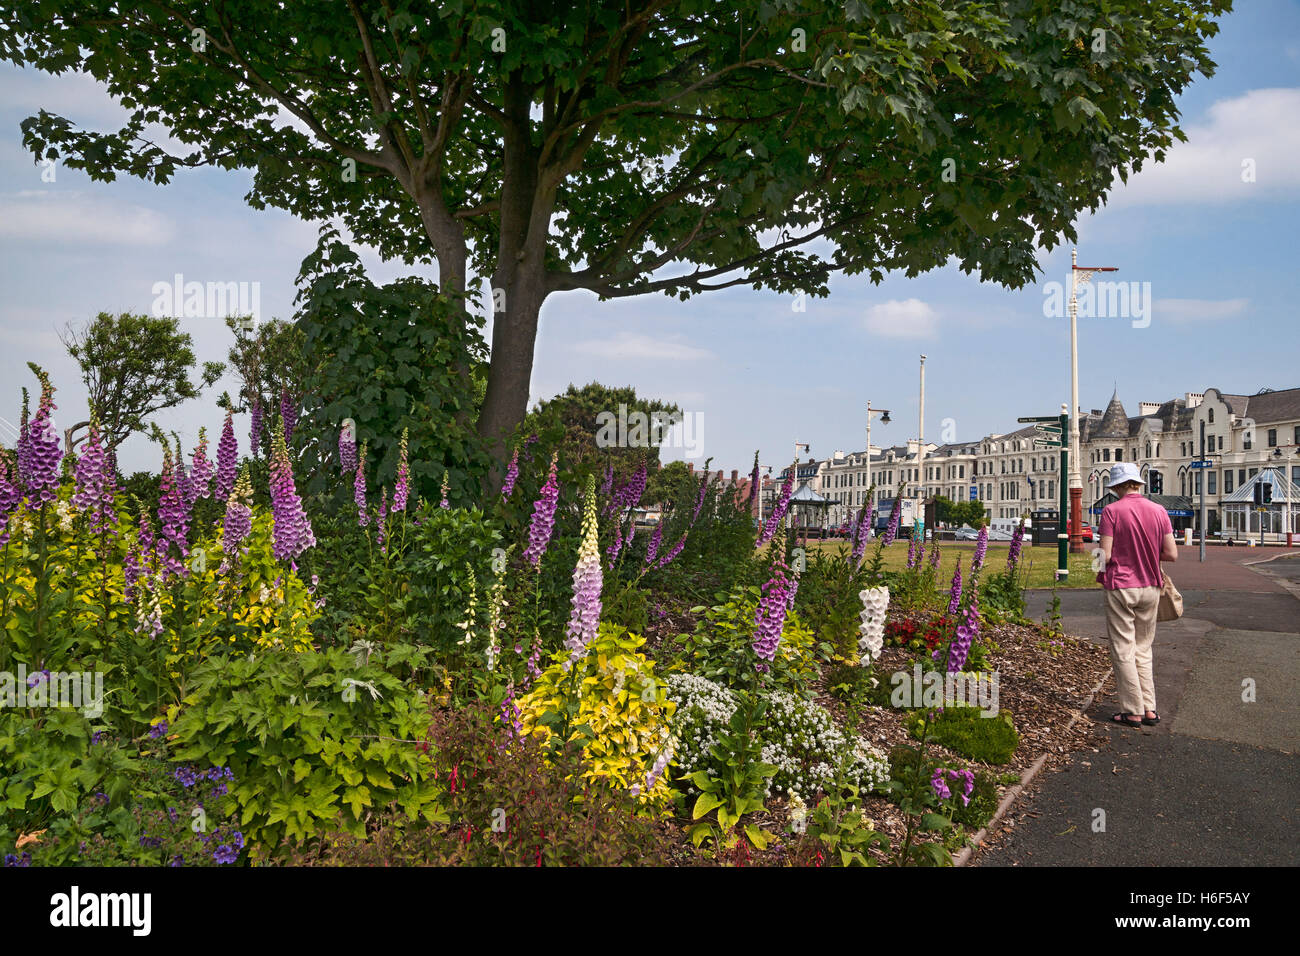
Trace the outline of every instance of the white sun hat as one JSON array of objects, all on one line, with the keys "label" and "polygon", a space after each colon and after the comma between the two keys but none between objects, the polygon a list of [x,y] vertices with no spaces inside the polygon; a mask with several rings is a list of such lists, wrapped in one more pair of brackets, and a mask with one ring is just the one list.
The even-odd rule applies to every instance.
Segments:
[{"label": "white sun hat", "polygon": [[1131,481],[1146,485],[1136,464],[1131,462],[1120,462],[1111,467],[1107,485],[1108,489],[1123,483]]}]

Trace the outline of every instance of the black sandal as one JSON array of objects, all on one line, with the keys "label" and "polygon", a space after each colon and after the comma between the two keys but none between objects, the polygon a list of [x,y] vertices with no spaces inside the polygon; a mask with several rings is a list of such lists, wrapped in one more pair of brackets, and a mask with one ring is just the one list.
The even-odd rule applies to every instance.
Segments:
[{"label": "black sandal", "polygon": [[1148,718],[1143,715],[1141,722],[1143,725],[1152,726],[1157,724],[1161,721],[1158,712],[1152,712],[1157,714],[1154,718]]},{"label": "black sandal", "polygon": [[[1144,723],[1144,718],[1135,715],[1128,712],[1120,712],[1112,715],[1111,721],[1116,724],[1120,724],[1131,727],[1139,727]],[[1135,718],[1131,721],[1129,718]]]}]

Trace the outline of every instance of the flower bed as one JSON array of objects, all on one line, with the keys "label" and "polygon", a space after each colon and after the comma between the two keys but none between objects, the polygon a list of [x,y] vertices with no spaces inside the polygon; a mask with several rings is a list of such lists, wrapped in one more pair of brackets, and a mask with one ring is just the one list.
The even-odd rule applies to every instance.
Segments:
[{"label": "flower bed", "polygon": [[[130,500],[94,429],[74,462],[50,425],[54,387],[43,376],[40,406],[23,420],[18,449],[0,455],[0,600],[7,634],[0,671],[24,674],[22,693],[0,713],[0,850],[13,865],[73,863],[83,853],[111,863],[425,862],[524,865],[607,863],[794,865],[942,864],[991,811],[1004,787],[1042,753],[1059,760],[1080,742],[1062,728],[1107,665],[1103,652],[1024,621],[1018,540],[996,569],[985,569],[986,542],[979,541],[966,569],[946,569],[939,551],[899,539],[896,524],[869,548],[863,515],[837,550],[820,549],[806,565],[786,529],[789,482],[761,530],[751,527],[750,504],[705,475],[682,474],[651,533],[634,524],[650,482],[646,460],[565,461],[557,436],[527,436],[513,448],[500,491],[469,500],[443,476],[436,502],[417,499],[411,477],[432,468],[411,458],[409,436],[358,435],[351,420],[340,430],[332,489],[304,499],[297,488],[294,437],[308,424],[286,391],[275,422],[254,422],[255,454],[243,460],[227,413],[214,465],[202,439],[189,460],[166,441],[153,505]],[[215,781],[200,830],[174,826],[177,800],[155,784],[160,773],[180,782]],[[70,672],[107,676],[112,691],[77,708],[58,697]],[[394,450],[390,488],[369,458],[371,440]]]}]

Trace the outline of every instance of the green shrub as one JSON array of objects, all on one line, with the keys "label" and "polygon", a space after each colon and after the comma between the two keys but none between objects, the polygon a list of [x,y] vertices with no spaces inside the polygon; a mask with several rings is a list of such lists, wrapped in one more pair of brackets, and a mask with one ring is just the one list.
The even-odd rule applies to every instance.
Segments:
[{"label": "green shrub", "polygon": [[[930,736],[936,743],[964,756],[984,763],[1007,764],[1017,748],[1019,739],[1010,713],[1004,710],[991,717],[983,717],[980,708],[965,706],[949,706],[938,713],[930,726]],[[924,719],[924,711],[913,711],[907,718],[908,728],[913,737],[919,737]]]},{"label": "green shrub", "polygon": [[[975,770],[974,775],[974,785],[969,804],[963,805],[959,799],[952,801],[952,821],[975,830],[986,825],[996,811],[999,801],[998,786],[1001,779],[983,770]],[[919,755],[916,748],[906,745],[897,745],[889,751],[890,777],[895,780],[908,780],[917,764]],[[936,766],[946,769],[961,769],[940,761],[928,760],[923,776],[926,781],[930,779]],[[1019,778],[1012,774],[1013,781]]]},{"label": "green shrub", "polygon": [[836,555],[821,549],[812,552],[806,570],[801,576],[796,602],[800,615],[821,641],[833,647],[835,653],[850,661],[856,661],[860,653],[858,645],[862,606],[860,592],[868,586],[866,566],[855,570],[851,565],[849,547],[844,544]]},{"label": "green shrub", "polygon": [[[754,586],[745,586],[715,595],[716,606],[692,608],[692,614],[704,613],[692,634],[677,636],[674,649],[676,657],[686,670],[733,688],[752,686],[755,662],[752,646],[760,589]],[[819,643],[810,629],[804,625],[798,613],[791,613],[786,618],[774,660],[765,679],[767,687],[802,692],[817,678],[819,661],[830,660],[831,645]]]},{"label": "green shrub", "polygon": [[981,578],[979,592],[979,604],[981,615],[990,624],[1009,623],[1031,623],[1025,616],[1025,604],[1022,584],[1019,571],[1003,571],[988,573]]},{"label": "green shrub", "polygon": [[549,750],[533,736],[515,737],[487,705],[437,711],[430,729],[432,748],[429,759],[432,771],[448,783],[446,822],[431,824],[411,819],[391,808],[378,811],[364,837],[344,832],[328,832],[316,846],[294,853],[289,862],[325,865],[385,865],[564,866],[670,865],[682,852],[673,829],[666,823],[641,815],[627,790],[609,779],[588,777],[577,747]]},{"label": "green shrub", "polygon": [[193,669],[191,691],[168,715],[175,742],[173,756],[177,760],[204,761],[233,770],[234,782],[225,801],[259,858],[280,853],[286,842],[313,838],[326,826],[363,836],[367,809],[395,802],[409,817],[438,818],[437,791],[419,752],[427,726],[427,703],[418,687],[426,676],[427,650],[407,645],[391,649],[357,647],[354,654],[339,648],[298,653],[280,650],[212,657]]}]

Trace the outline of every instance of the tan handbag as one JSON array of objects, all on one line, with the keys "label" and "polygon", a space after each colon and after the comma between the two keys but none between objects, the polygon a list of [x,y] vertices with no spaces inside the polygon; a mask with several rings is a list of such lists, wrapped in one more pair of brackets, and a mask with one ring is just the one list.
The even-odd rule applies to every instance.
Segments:
[{"label": "tan handbag", "polygon": [[1177,589],[1169,575],[1162,571],[1163,582],[1158,606],[1157,621],[1163,621],[1176,620],[1183,615],[1183,602],[1182,595]]}]

